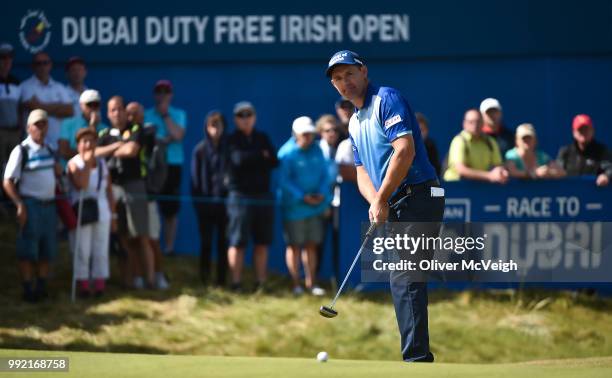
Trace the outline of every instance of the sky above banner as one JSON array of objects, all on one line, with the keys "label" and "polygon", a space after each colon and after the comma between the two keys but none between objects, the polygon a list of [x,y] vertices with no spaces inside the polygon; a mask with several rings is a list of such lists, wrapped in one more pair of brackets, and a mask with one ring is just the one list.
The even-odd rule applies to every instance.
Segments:
[{"label": "sky above banner", "polygon": [[0,24],[0,34],[16,47],[17,62],[26,62],[34,52],[48,50],[56,59],[64,60],[73,55],[87,56],[91,62],[179,62],[319,60],[339,49],[351,48],[373,59],[410,59],[414,58],[513,55],[582,54],[612,54],[612,0],[558,1],[552,9],[549,2],[531,2],[527,0],[501,0],[492,3],[484,0],[412,2],[381,0],[376,2],[354,1],[347,3],[314,1],[306,5],[289,2],[261,1],[256,6],[246,1],[236,1],[229,4],[204,4],[191,0],[136,2],[120,2],[116,0],[95,4],[69,0],[52,4],[34,0],[10,3]]}]

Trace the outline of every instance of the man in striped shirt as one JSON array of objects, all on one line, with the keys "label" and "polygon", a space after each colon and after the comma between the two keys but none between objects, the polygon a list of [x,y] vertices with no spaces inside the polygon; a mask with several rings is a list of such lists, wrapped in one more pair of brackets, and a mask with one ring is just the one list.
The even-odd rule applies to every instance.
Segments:
[{"label": "man in striped shirt", "polygon": [[[5,170],[3,186],[6,193],[16,206],[18,227],[17,246],[16,245],[18,263],[23,282],[24,300],[34,302],[47,297],[46,285],[49,272],[49,263],[55,257],[57,248],[56,236],[55,181],[60,169],[56,161],[54,153],[44,141],[48,130],[48,114],[43,110],[37,109],[30,112],[27,123],[28,137],[12,150]],[[35,277],[36,277],[36,287],[33,282]]]},{"label": "man in striped shirt", "polygon": [[[440,187],[434,168],[429,161],[418,124],[411,108],[399,91],[393,88],[375,85],[368,80],[368,69],[359,55],[349,50],[342,50],[333,55],[328,64],[326,73],[339,94],[355,105],[355,111],[349,122],[349,135],[354,155],[358,187],[362,195],[370,203],[369,220],[376,223],[393,222],[402,222],[405,234],[433,237],[439,234],[444,208],[444,189]],[[406,271],[390,272],[390,286],[400,333],[402,358],[407,362],[434,362],[434,356],[429,349],[428,316],[428,300],[426,276],[406,274]],[[421,248],[415,251],[417,256],[424,259],[430,251]]]}]

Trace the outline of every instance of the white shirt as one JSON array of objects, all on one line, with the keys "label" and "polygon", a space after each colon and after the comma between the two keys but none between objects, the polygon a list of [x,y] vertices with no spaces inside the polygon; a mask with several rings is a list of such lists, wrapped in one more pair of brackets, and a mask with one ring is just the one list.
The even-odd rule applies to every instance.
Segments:
[{"label": "white shirt", "polygon": [[354,165],[354,156],[353,151],[352,144],[349,138],[347,138],[340,142],[337,149],[335,160],[337,164],[348,165]]},{"label": "white shirt", "polygon": [[[105,159],[97,159],[98,164],[96,168],[90,171],[88,187],[84,189],[83,198],[97,198],[98,202],[99,216],[98,220],[105,222],[110,221],[111,215],[107,194],[108,178],[108,168],[104,160]],[[73,204],[77,203],[79,199],[79,191],[70,183],[70,199]],[[70,160],[68,164],[72,162],[76,165],[79,170],[84,168],[85,164],[81,156],[78,154]],[[99,173],[102,172],[102,178],[100,182],[99,191],[98,188]]]},{"label": "white shirt", "polygon": [[322,151],[325,158],[328,159],[330,158],[331,150],[331,148],[329,144],[323,139],[322,138],[319,142],[319,145]]},{"label": "white shirt", "polygon": [[18,105],[21,95],[21,91],[18,84],[10,83],[0,83],[0,128],[14,128],[18,127]]},{"label": "white shirt", "polygon": [[[82,113],[79,101],[82,92],[79,92],[72,88],[70,85],[66,85],[66,90],[71,100],[69,101],[72,103],[74,115],[72,116],[81,116]],[[85,90],[89,89],[85,86],[84,87],[84,91]]]},{"label": "white shirt", "polygon": [[[55,196],[55,160],[48,147],[37,144],[28,136],[22,143],[14,148],[11,153],[5,169],[4,180],[11,179],[19,181],[19,194],[22,196],[32,197],[41,200],[52,200]],[[25,146],[28,154],[26,163],[22,173],[22,150],[20,145]]]},{"label": "white shirt", "polygon": [[[42,83],[35,75],[21,83],[21,102],[28,101],[35,95],[41,103],[62,103],[72,105],[71,99],[64,85],[50,78],[46,85]],[[49,116],[49,127],[45,142],[52,148],[56,150],[59,137],[62,118]],[[26,120],[29,113],[23,115]]]}]

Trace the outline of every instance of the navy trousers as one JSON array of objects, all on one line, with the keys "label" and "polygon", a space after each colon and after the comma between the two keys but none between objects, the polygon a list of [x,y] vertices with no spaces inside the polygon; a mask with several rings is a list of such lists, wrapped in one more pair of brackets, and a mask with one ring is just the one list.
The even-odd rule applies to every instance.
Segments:
[{"label": "navy trousers", "polygon": [[[401,271],[393,271],[390,276],[390,287],[393,299],[401,340],[401,351],[403,360],[409,362],[433,362],[434,357],[429,348],[427,283],[421,278],[417,280]],[[401,230],[411,236],[438,236],[440,229],[444,211],[444,196],[433,196],[429,186],[423,186],[414,190],[390,205],[389,222],[406,222],[407,226]],[[415,256],[422,258],[428,256],[429,251],[416,251]]]}]

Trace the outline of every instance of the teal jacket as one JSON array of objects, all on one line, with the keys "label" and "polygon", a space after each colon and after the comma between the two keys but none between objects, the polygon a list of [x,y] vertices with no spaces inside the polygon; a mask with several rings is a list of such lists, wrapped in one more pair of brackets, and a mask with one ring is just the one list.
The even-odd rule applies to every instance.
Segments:
[{"label": "teal jacket", "polygon": [[[284,220],[299,220],[322,214],[329,207],[332,198],[331,183],[329,172],[329,163],[325,158],[320,148],[316,142],[304,151],[293,142],[281,149],[278,155],[281,165],[279,180],[279,194]],[[324,195],[324,200],[318,205],[314,206],[306,204],[302,198],[307,194],[318,194]]]}]

